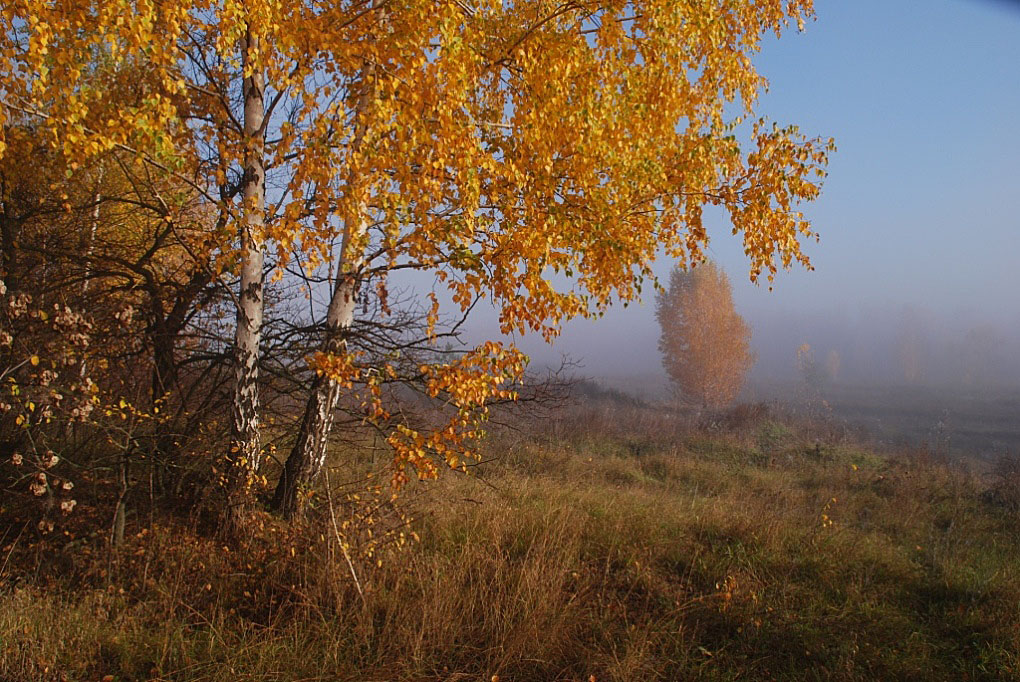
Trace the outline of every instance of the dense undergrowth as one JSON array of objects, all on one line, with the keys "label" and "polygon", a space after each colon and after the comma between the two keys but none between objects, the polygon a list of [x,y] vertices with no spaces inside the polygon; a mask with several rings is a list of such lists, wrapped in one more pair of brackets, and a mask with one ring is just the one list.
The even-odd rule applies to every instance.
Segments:
[{"label": "dense undergrowth", "polygon": [[398,504],[414,520],[395,530],[421,540],[378,548],[372,558],[339,538],[338,530],[324,496],[302,524],[284,524],[267,515],[255,536],[230,546],[196,531],[189,519],[140,511],[129,519],[127,542],[111,553],[103,533],[76,533],[72,524],[45,542],[6,523],[0,547],[0,678],[8,680],[493,680],[884,680],[1020,678],[1020,521],[979,476],[914,454],[876,454],[835,428],[776,419],[765,409],[745,409],[713,422],[688,423],[655,408],[595,402],[549,420],[496,436],[489,447],[494,460],[462,475],[415,486]]}]

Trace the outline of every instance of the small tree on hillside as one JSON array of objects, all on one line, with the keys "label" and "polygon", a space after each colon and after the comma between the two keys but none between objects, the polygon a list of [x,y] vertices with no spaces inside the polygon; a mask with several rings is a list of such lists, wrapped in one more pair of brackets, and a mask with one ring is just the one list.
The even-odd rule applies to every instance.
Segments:
[{"label": "small tree on hillside", "polygon": [[661,330],[659,346],[667,372],[684,400],[703,408],[719,409],[731,403],[741,388],[746,373],[756,359],[749,349],[750,328],[734,308],[730,283],[726,275],[712,263],[706,262],[690,270],[685,270],[678,266],[672,272],[668,289],[657,296],[656,314]]}]

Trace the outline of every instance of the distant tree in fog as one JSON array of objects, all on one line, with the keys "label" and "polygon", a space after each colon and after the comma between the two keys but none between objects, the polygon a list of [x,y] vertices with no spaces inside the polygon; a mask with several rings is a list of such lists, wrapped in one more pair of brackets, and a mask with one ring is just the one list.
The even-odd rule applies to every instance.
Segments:
[{"label": "distant tree in fog", "polygon": [[816,359],[812,347],[807,343],[802,343],[797,350],[797,369],[805,386],[812,397],[819,397],[828,379],[828,368],[821,365]]},{"label": "distant tree in fog", "polygon": [[930,356],[929,338],[930,334],[928,326],[915,308],[909,306],[904,309],[900,322],[896,346],[897,356],[903,373],[903,377],[907,384],[913,385],[921,383],[926,377],[926,370]]},{"label": "distant tree in fog", "polygon": [[688,270],[676,267],[671,274],[669,288],[657,296],[656,314],[661,330],[659,348],[663,355],[663,365],[684,401],[703,408],[719,409],[731,403],[740,390],[747,372],[754,363],[754,355],[749,351],[750,328],[734,308],[731,286],[726,275],[712,263],[706,262]]},{"label": "distant tree in fog", "polygon": [[995,327],[988,325],[979,325],[970,329],[963,340],[962,352],[960,356],[963,385],[970,387],[984,387],[1001,383],[1000,373],[1007,364],[1005,358],[1006,340]]},{"label": "distant tree in fog", "polygon": [[841,357],[838,351],[832,348],[829,353],[826,360],[826,370],[829,380],[833,382],[837,381],[838,379],[841,367]]}]

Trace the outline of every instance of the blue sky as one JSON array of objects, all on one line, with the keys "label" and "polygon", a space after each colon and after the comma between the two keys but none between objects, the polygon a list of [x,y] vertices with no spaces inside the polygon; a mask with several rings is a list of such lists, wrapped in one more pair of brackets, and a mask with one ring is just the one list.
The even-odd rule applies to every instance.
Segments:
[{"label": "blue sky", "polygon": [[[832,157],[822,198],[805,208],[822,240],[807,247],[816,269],[780,273],[773,291],[750,285],[741,246],[722,217],[714,221],[710,254],[730,275],[738,308],[753,325],[763,358],[785,356],[765,345],[810,340],[821,320],[838,318],[844,326],[866,325],[908,305],[930,312],[945,333],[986,322],[1006,330],[1012,342],[1020,337],[1020,23],[1020,3],[997,0],[817,0],[817,18],[802,34],[792,31],[766,43],[756,62],[771,83],[757,110],[780,124],[797,123],[805,134],[835,137],[838,150]],[[601,320],[571,322],[552,350],[532,338],[518,340],[540,363],[563,353],[583,358],[587,374],[604,375],[658,371],[657,331],[650,297],[641,306],[614,311]],[[664,275],[671,264],[663,261],[657,270]]]},{"label": "blue sky", "polygon": [[[802,34],[789,34],[765,47],[759,63],[772,85],[762,101],[761,110],[776,118],[799,123],[805,131],[834,135],[840,151],[833,156],[823,198],[808,210],[823,238],[812,250],[817,271],[805,277],[797,272],[783,278],[777,290],[789,304],[811,304],[819,295],[848,301],[885,295],[904,302],[985,308],[989,312],[1017,303],[1012,291],[983,302],[983,292],[1014,290],[1020,282],[1014,265],[1020,245],[1020,37],[1020,6],[988,0],[856,0],[819,2],[817,20]],[[738,263],[721,244],[718,249],[736,280]]]}]

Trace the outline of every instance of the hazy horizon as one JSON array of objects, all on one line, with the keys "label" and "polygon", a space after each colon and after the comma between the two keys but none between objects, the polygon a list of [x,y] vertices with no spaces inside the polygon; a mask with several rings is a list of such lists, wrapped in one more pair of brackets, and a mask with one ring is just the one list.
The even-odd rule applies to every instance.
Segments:
[{"label": "hazy horizon", "polygon": [[[709,214],[709,256],[730,275],[737,309],[753,327],[752,344],[760,359],[751,373],[752,382],[796,380],[796,348],[810,343],[821,362],[832,349],[841,355],[841,382],[852,383],[1020,386],[1020,278],[1015,263],[1020,247],[1020,185],[1015,159],[1020,158],[1020,131],[1015,124],[1020,108],[1020,5],[986,0],[965,0],[838,3],[824,0],[816,3],[817,19],[801,32],[766,41],[756,63],[771,82],[758,111],[777,122],[797,124],[806,135],[835,136],[837,146],[820,199],[803,207],[821,240],[805,244],[815,270],[780,271],[773,286],[750,284],[742,246],[721,214]],[[576,320],[565,325],[562,336],[550,347],[534,334],[513,339],[541,366],[555,363],[563,353],[583,363],[582,373],[594,377],[653,376],[661,372],[653,297],[649,286],[642,303],[615,307],[600,320]],[[920,377],[908,381],[897,359],[905,335],[912,338],[924,368]],[[469,324],[466,338],[472,341],[495,334],[495,313],[484,309]],[[654,268],[663,280],[673,263],[661,259]]]}]

